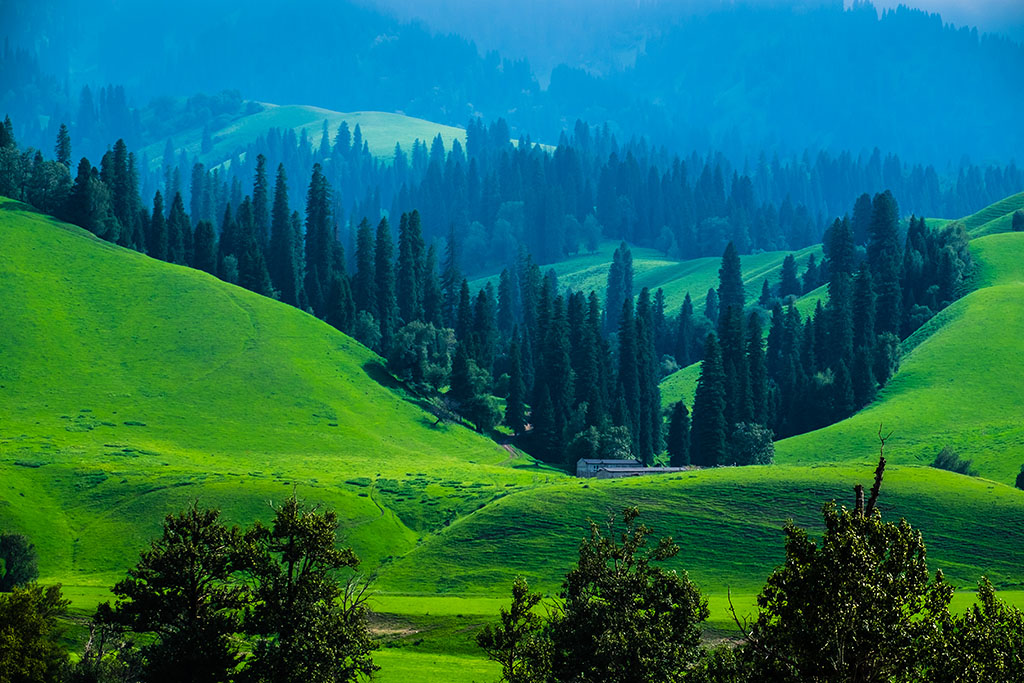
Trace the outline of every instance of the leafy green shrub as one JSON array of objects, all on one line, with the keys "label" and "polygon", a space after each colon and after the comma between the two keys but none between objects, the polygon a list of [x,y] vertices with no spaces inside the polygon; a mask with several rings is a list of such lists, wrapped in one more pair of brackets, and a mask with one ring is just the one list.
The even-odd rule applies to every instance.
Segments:
[{"label": "leafy green shrub", "polygon": [[935,468],[945,470],[970,476],[977,476],[977,471],[972,468],[972,461],[961,458],[953,448],[946,446],[939,453],[936,457],[931,466]]}]

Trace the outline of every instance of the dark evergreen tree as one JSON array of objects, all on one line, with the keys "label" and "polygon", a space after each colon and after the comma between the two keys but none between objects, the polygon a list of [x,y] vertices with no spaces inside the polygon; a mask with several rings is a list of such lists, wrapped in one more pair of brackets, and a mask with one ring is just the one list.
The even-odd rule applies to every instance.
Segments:
[{"label": "dark evergreen tree", "polygon": [[446,244],[444,268],[441,274],[440,283],[443,295],[442,308],[442,317],[445,327],[455,327],[459,300],[460,288],[463,279],[460,268],[460,261],[459,246],[454,224],[450,228]]},{"label": "dark evergreen tree", "polygon": [[424,261],[425,249],[421,228],[421,223],[418,212],[414,212],[410,215],[403,214],[400,221],[399,234],[399,251],[397,269],[397,288],[396,292],[399,314],[403,322],[409,322],[423,318],[423,282],[425,267]]},{"label": "dark evergreen tree", "polygon": [[730,241],[727,245],[723,254],[719,271],[719,282],[718,293],[720,312],[724,313],[730,306],[735,307],[738,311],[742,311],[745,304],[745,295],[742,277],[740,258],[734,244]]},{"label": "dark evergreen tree", "polygon": [[835,372],[832,387],[833,392],[832,403],[834,414],[829,418],[833,421],[839,421],[853,414],[856,409],[856,401],[854,389],[850,374],[844,361],[840,361]]},{"label": "dark evergreen tree", "polygon": [[902,320],[901,277],[902,251],[899,236],[899,209],[890,191],[875,195],[873,202],[869,244],[867,252],[876,297],[875,312],[875,334],[888,332],[899,334]]},{"label": "dark evergreen tree", "polygon": [[525,400],[526,396],[526,389],[523,379],[520,354],[520,345],[518,339],[513,339],[509,346],[508,354],[509,362],[509,393],[506,403],[506,408],[504,418],[504,424],[510,428],[516,436],[523,432],[527,421]]},{"label": "dark evergreen tree", "polygon": [[456,339],[470,350],[470,355],[472,358],[474,354],[472,350],[473,339],[472,335],[474,318],[471,295],[469,285],[467,280],[464,278],[459,288],[459,295],[454,329],[455,331]]},{"label": "dark evergreen tree", "polygon": [[606,307],[606,328],[609,332],[618,329],[619,313],[622,309],[624,302],[629,302],[632,306],[633,272],[632,256],[628,245],[623,240],[613,255],[613,262],[609,268],[605,301]]},{"label": "dark evergreen tree", "polygon": [[305,276],[305,290],[310,306],[317,317],[325,317],[326,302],[325,298],[332,273],[333,237],[331,229],[330,190],[320,164],[314,164],[306,197],[305,244],[306,271]]},{"label": "dark evergreen tree", "polygon": [[180,193],[175,193],[167,219],[168,247],[169,251],[167,260],[173,263],[187,265],[191,263],[192,249],[191,223],[185,211],[182,197]]},{"label": "dark evergreen tree", "polygon": [[853,234],[854,243],[857,245],[865,245],[868,241],[871,227],[872,217],[872,202],[870,194],[864,193],[858,197],[855,204],[851,220],[851,230]]},{"label": "dark evergreen tree", "polygon": [[858,272],[854,282],[853,301],[853,345],[855,349],[866,348],[872,348],[874,344],[875,314],[875,297],[872,276],[868,264],[864,263]]},{"label": "dark evergreen tree", "polygon": [[779,288],[779,296],[783,298],[792,295],[799,296],[801,292],[801,286],[797,274],[797,269],[795,259],[792,254],[788,254],[784,259],[781,272]]},{"label": "dark evergreen tree", "polygon": [[255,235],[261,251],[267,251],[269,241],[268,237],[271,227],[271,217],[268,205],[269,197],[269,188],[266,169],[267,159],[263,154],[258,154],[256,158],[256,166],[254,178],[252,200]]},{"label": "dark evergreen tree", "polygon": [[495,318],[496,312],[496,304],[492,285],[488,282],[478,293],[474,303],[472,335],[472,345],[475,359],[479,367],[485,370],[489,373],[493,372],[495,357],[497,351],[498,335]]},{"label": "dark evergreen tree", "polygon": [[713,325],[717,325],[720,315],[720,308],[717,290],[710,288],[707,293],[705,299],[704,315]]},{"label": "dark evergreen tree", "polygon": [[348,278],[343,272],[333,272],[327,295],[327,307],[326,322],[345,334],[351,334],[354,326],[356,311]]},{"label": "dark evergreen tree", "polygon": [[725,380],[719,346],[715,336],[712,332],[706,339],[700,373],[694,401],[691,436],[691,460],[693,464],[705,467],[726,463],[726,447],[727,427],[725,415],[726,404],[725,397]]},{"label": "dark evergreen tree", "polygon": [[694,362],[696,354],[694,352],[695,330],[693,318],[693,305],[689,293],[687,291],[677,319],[677,325],[675,337],[675,357],[679,367],[685,367]]},{"label": "dark evergreen tree", "polygon": [[159,260],[168,260],[168,235],[165,220],[163,198],[158,189],[153,198],[153,211],[149,223],[149,232],[146,237],[147,252],[152,257]]},{"label": "dark evergreen tree", "polygon": [[273,291],[262,250],[259,244],[254,221],[251,201],[247,195],[238,208],[237,220],[239,249],[237,257],[238,263],[238,285],[262,295],[271,296]]},{"label": "dark evergreen tree", "polygon": [[55,157],[57,162],[63,165],[70,171],[72,160],[72,148],[70,136],[67,126],[63,122],[59,129],[55,146]]},{"label": "dark evergreen tree", "polygon": [[381,349],[386,356],[390,351],[397,321],[397,307],[395,291],[394,248],[390,227],[386,218],[382,218],[377,227],[375,250],[375,284],[377,311],[377,316],[380,327],[381,339]]},{"label": "dark evergreen tree", "polygon": [[746,356],[747,340],[744,333],[743,311],[731,306],[720,315],[719,334],[726,402],[726,423],[730,432],[736,423],[750,421],[752,413],[749,390],[749,373]]},{"label": "dark evergreen tree", "polygon": [[689,413],[683,401],[679,401],[673,404],[669,425],[667,440],[667,449],[669,456],[669,465],[673,467],[682,467],[690,465],[690,424]]},{"label": "dark evergreen tree", "polygon": [[376,286],[375,241],[374,234],[368,220],[363,218],[357,229],[356,262],[356,270],[352,284],[353,296],[357,311],[365,311],[375,316],[377,311],[376,302]]},{"label": "dark evergreen tree", "polygon": [[617,396],[622,400],[625,409],[624,420],[616,423],[629,429],[632,437],[632,451],[636,454],[639,450],[638,438],[640,415],[640,381],[637,362],[638,356],[637,330],[633,314],[633,305],[629,300],[622,303],[621,313],[619,317],[618,346]]},{"label": "dark evergreen tree", "polygon": [[861,347],[855,352],[853,371],[851,379],[851,384],[854,395],[854,402],[855,410],[868,404],[874,399],[877,389],[877,383],[874,375],[872,357],[870,347]]},{"label": "dark evergreen tree", "polygon": [[193,267],[213,275],[217,275],[217,251],[215,230],[211,222],[203,220],[197,224],[194,237],[194,249],[195,253]]},{"label": "dark evergreen tree", "polygon": [[433,244],[428,248],[424,267],[423,290],[423,314],[425,322],[439,328],[443,326],[443,296],[437,271],[437,258],[435,246]]},{"label": "dark evergreen tree", "polygon": [[298,267],[298,246],[295,241],[288,199],[287,177],[283,163],[279,164],[276,176],[271,219],[271,232],[268,256],[268,268],[273,286],[282,301],[294,306],[299,306],[299,290],[302,277]]},{"label": "dark evergreen tree", "polygon": [[759,306],[766,309],[771,309],[773,298],[768,280],[766,277],[763,281],[761,292],[758,301]]},{"label": "dark evergreen tree", "polygon": [[749,401],[750,409],[749,420],[758,424],[767,425],[771,423],[769,412],[769,387],[764,345],[760,316],[755,312],[748,317],[747,328],[747,343],[746,350],[749,375]]},{"label": "dark evergreen tree", "polygon": [[636,312],[636,347],[637,351],[636,364],[639,390],[638,407],[637,439],[638,447],[636,453],[645,464],[653,464],[654,456],[663,449],[661,407],[661,398],[658,383],[659,378],[657,357],[653,329],[653,309],[651,305],[649,290],[644,288],[637,299]]}]

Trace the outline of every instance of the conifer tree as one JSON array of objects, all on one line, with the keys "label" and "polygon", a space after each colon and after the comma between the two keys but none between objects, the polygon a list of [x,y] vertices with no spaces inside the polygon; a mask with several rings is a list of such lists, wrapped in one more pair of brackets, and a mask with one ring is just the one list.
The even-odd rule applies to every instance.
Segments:
[{"label": "conifer tree", "polygon": [[424,267],[423,290],[423,314],[425,322],[439,328],[443,326],[443,316],[442,312],[443,302],[443,296],[437,271],[437,257],[435,245],[431,244],[427,251]]},{"label": "conifer tree", "polygon": [[151,257],[160,260],[168,260],[168,237],[165,220],[163,198],[158,189],[153,198],[153,211],[149,223],[149,233],[146,238],[147,252]]},{"label": "conifer tree", "polygon": [[305,257],[306,257],[305,290],[314,314],[321,318],[325,316],[325,296],[332,272],[333,237],[331,230],[330,195],[328,183],[322,172],[320,164],[314,164],[306,199]]},{"label": "conifer tree", "polygon": [[56,161],[64,166],[70,171],[72,160],[72,149],[70,135],[66,125],[62,123],[59,129],[55,146],[55,153]]},{"label": "conifer tree", "polygon": [[638,352],[636,334],[636,326],[633,315],[633,306],[628,300],[622,303],[618,334],[618,354],[619,358],[617,378],[617,393],[623,402],[625,410],[624,421],[618,424],[628,428],[632,436],[633,452],[637,453],[639,449],[638,439],[640,411],[640,387],[637,363]]},{"label": "conifer tree", "polygon": [[691,442],[691,460],[695,465],[707,467],[725,463],[727,428],[725,416],[725,380],[719,346],[714,333],[709,333],[705,343],[701,372],[696,389],[692,419]]},{"label": "conifer tree", "polygon": [[381,340],[381,348],[385,355],[390,352],[393,338],[396,327],[397,309],[395,294],[394,247],[390,227],[386,218],[382,218],[377,227],[375,251],[375,285],[378,321],[380,326]]},{"label": "conifer tree", "polygon": [[350,334],[353,330],[356,313],[348,277],[343,273],[335,271],[332,275],[327,295],[327,307],[326,322],[345,334]]},{"label": "conifer tree", "polygon": [[719,326],[719,336],[726,395],[726,422],[730,433],[734,424],[750,421],[751,406],[749,392],[749,372],[746,356],[747,341],[744,332],[743,312],[731,306],[721,314]]},{"label": "conifer tree", "polygon": [[472,336],[474,357],[478,365],[489,373],[493,372],[498,336],[495,319],[496,307],[492,284],[488,283],[478,293],[474,303]]},{"label": "conifer tree", "polygon": [[520,345],[518,339],[513,339],[509,346],[508,356],[509,360],[509,395],[507,399],[504,420],[504,424],[510,428],[517,437],[524,431],[527,419],[525,402],[526,394],[526,388],[523,381],[520,351]]},{"label": "conifer tree", "polygon": [[730,306],[735,307],[737,311],[742,311],[745,303],[745,293],[742,278],[740,258],[734,244],[730,241],[727,245],[723,254],[719,271],[719,282],[718,293],[720,312],[725,313]]},{"label": "conifer tree", "polygon": [[853,303],[853,347],[856,349],[873,347],[874,343],[875,315],[875,297],[872,276],[868,264],[864,263],[858,272],[854,282]]},{"label": "conifer tree", "polygon": [[269,191],[266,167],[267,159],[263,154],[259,154],[256,159],[256,166],[254,179],[252,200],[255,235],[260,249],[265,252],[268,246],[268,234],[271,228],[271,217],[268,209]]},{"label": "conifer tree", "polygon": [[633,271],[632,255],[628,246],[623,240],[613,255],[613,261],[609,269],[606,294],[606,329],[610,331],[618,328],[619,317],[618,313],[622,310],[623,303],[628,301],[632,305]]},{"label": "conifer tree", "polygon": [[572,372],[568,327],[564,302],[562,296],[556,296],[551,302],[549,322],[547,326],[543,347],[544,384],[551,401],[553,420],[553,430],[549,439],[550,457],[560,459],[567,445],[567,428],[573,412],[574,400],[574,380]]},{"label": "conifer tree", "polygon": [[264,296],[271,296],[273,291],[266,265],[256,232],[251,201],[248,195],[242,202],[238,210],[237,219],[239,248],[237,256],[238,262],[238,285]]},{"label": "conifer tree", "polygon": [[868,241],[870,232],[872,217],[872,202],[870,194],[864,193],[858,197],[855,203],[851,221],[851,231],[853,235],[853,240],[856,245],[865,245]]},{"label": "conifer tree", "polygon": [[683,401],[679,401],[673,404],[670,420],[667,441],[667,449],[670,459],[668,464],[672,467],[684,467],[690,465],[690,424],[689,413]]},{"label": "conifer tree", "polygon": [[168,248],[168,261],[184,265],[188,264],[192,249],[191,228],[190,222],[185,212],[184,205],[180,192],[174,194],[167,220]]},{"label": "conifer tree", "polygon": [[769,392],[768,379],[760,316],[755,312],[750,314],[747,325],[747,345],[746,350],[749,373],[749,386],[750,420],[755,423],[765,425],[770,424],[769,413]]},{"label": "conifer tree", "polygon": [[767,278],[764,278],[762,286],[761,293],[758,300],[758,305],[763,308],[768,309],[772,306],[773,297],[772,296],[770,286]]},{"label": "conifer tree", "polygon": [[[237,283],[237,260],[238,244],[237,227],[232,215],[231,205],[227,204],[225,208],[221,226],[220,238],[218,244],[219,277],[228,282]],[[154,204],[154,222],[156,212]],[[232,274],[232,267],[235,269]]]},{"label": "conifer tree", "polygon": [[410,215],[403,214],[400,221],[399,234],[399,251],[397,269],[397,292],[398,312],[402,321],[406,323],[423,318],[422,296],[424,265],[423,260],[425,247],[422,236],[418,211]]},{"label": "conifer tree", "polygon": [[217,272],[217,258],[216,237],[213,225],[208,221],[203,220],[197,224],[194,237],[194,249],[195,253],[193,266],[215,276]]},{"label": "conifer tree", "polygon": [[693,316],[693,305],[689,292],[687,292],[678,317],[675,339],[675,357],[679,367],[685,367],[694,362],[693,343],[695,335]]},{"label": "conifer tree", "polygon": [[653,308],[651,304],[649,290],[644,288],[637,299],[636,314],[636,324],[637,368],[639,391],[639,418],[637,439],[639,446],[637,453],[645,464],[653,464],[654,455],[663,449],[661,406],[661,398],[658,383],[659,375],[653,328]]},{"label": "conifer tree", "polygon": [[454,327],[455,331],[456,339],[470,350],[471,357],[473,356],[472,347],[473,340],[472,335],[474,317],[472,303],[468,281],[464,278],[460,284],[456,318]]},{"label": "conifer tree", "polygon": [[834,421],[842,420],[852,414],[856,409],[856,402],[854,389],[850,374],[844,361],[840,360],[834,378],[832,387],[833,391],[832,401],[834,414],[829,418]]},{"label": "conifer tree", "polygon": [[463,278],[460,269],[460,262],[459,246],[454,224],[450,228],[446,244],[444,268],[441,274],[440,283],[443,295],[442,320],[446,327],[455,327],[459,301],[460,289]]},{"label": "conifer tree", "polygon": [[720,304],[717,292],[714,288],[710,288],[707,293],[705,299],[704,315],[713,325],[717,325],[720,315]]},{"label": "conifer tree", "polygon": [[797,269],[795,259],[792,254],[788,254],[784,259],[780,276],[779,295],[782,298],[792,295],[799,295],[801,292],[801,286],[797,274]]},{"label": "conifer tree", "polygon": [[875,312],[875,334],[881,334],[887,332],[897,334],[901,331],[902,306],[900,282],[901,278],[902,251],[899,240],[899,211],[895,200],[890,191],[875,195],[872,206],[872,219],[867,253],[876,297]]},{"label": "conifer tree", "polygon": [[357,311],[365,311],[376,316],[376,287],[375,242],[373,231],[367,219],[363,218],[357,229],[356,262],[356,270],[352,284],[353,296]]},{"label": "conifer tree", "polygon": [[288,202],[287,176],[283,164],[279,164],[276,176],[271,218],[271,233],[268,257],[268,267],[273,287],[279,294],[281,301],[294,306],[299,306],[299,290],[301,278],[296,257],[298,252],[291,220],[291,212]]}]

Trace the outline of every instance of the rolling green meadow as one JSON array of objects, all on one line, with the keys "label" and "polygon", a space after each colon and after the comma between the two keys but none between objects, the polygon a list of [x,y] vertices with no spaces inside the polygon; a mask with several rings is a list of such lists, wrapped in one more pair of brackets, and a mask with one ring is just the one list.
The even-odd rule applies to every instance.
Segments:
[{"label": "rolling green meadow", "polygon": [[[854,483],[869,484],[878,455],[877,426],[895,432],[885,449],[890,464],[879,504],[886,518],[905,517],[924,532],[931,564],[968,592],[984,574],[1014,603],[1024,602],[1024,546],[1007,540],[1024,537],[1024,492],[1011,487],[1024,459],[1024,387],[1017,373],[1024,335],[1024,235],[989,232],[1024,202],[1020,194],[967,219],[969,229],[982,231],[970,246],[979,265],[971,291],[906,341],[900,370],[870,407],[834,426],[776,443],[775,466],[714,469],[626,480],[577,480],[459,425],[438,423],[368,349],[308,314],[187,268],[168,264],[107,243],[10,200],[0,200],[0,498],[0,527],[28,535],[39,549],[41,581],[63,583],[78,616],[86,616],[159,529],[163,516],[197,500],[239,523],[269,518],[272,504],[296,490],[302,498],[338,509],[345,543],[353,546],[374,581],[374,626],[384,645],[375,656],[382,681],[480,681],[496,679],[498,669],[482,657],[472,638],[478,629],[494,619],[516,574],[554,596],[590,520],[603,521],[626,505],[637,505],[657,535],[672,535],[682,549],[672,566],[688,572],[710,599],[712,633],[731,631],[727,596],[730,591],[741,614],[754,612],[754,595],[783,556],[781,527],[789,520],[818,530],[822,503],[833,500],[852,505]],[[663,288],[672,311],[689,290],[697,301],[717,281],[718,258],[680,262],[634,248],[635,287]],[[613,243],[555,266],[562,285],[602,293]],[[750,293],[767,277],[776,280],[785,252],[743,257],[744,280]],[[972,461],[981,476],[971,478],[925,466],[947,444]],[[683,396],[690,405],[698,366],[689,366],[662,381],[663,401]],[[816,289],[799,302],[811,308],[825,292]],[[802,264],[818,247],[797,253]],[[966,591],[956,599],[962,607],[972,599]]]}]

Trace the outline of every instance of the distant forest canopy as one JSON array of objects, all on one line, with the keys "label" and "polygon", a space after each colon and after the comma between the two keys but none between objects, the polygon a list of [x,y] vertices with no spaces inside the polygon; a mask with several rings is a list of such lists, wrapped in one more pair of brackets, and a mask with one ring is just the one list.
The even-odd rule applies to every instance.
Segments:
[{"label": "distant forest canopy", "polygon": [[[356,2],[249,3],[243,11],[224,0],[186,1],[156,17],[150,4],[90,3],[84,6],[62,0],[45,0],[5,10],[10,42],[42,55],[44,72],[58,74],[67,94],[85,84],[121,83],[137,100],[234,88],[255,100],[308,104],[349,111],[370,109],[401,112],[459,126],[472,116],[506,119],[514,131],[528,131],[536,139],[552,142],[577,119],[608,126],[623,139],[642,134],[654,143],[678,150],[714,148],[735,159],[754,158],[762,150],[790,157],[806,149],[870,154],[875,145],[912,163],[955,164],[963,160],[1008,162],[1024,152],[1024,129],[1017,125],[1024,100],[1019,84],[1024,68],[1024,47],[1011,40],[944,25],[938,16],[904,7],[880,14],[868,3],[831,3],[818,7],[723,5],[698,16],[683,16],[640,27],[625,24],[622,42],[643,45],[634,62],[624,57],[621,67],[598,72],[583,58],[554,67],[543,86],[529,62],[481,51],[465,37],[436,34],[419,23],[406,23]],[[0,102],[19,121],[27,113]],[[4,83],[17,83],[8,68],[3,69]],[[117,35],[117,41],[91,39],[100,35]],[[582,40],[576,31],[567,40]]]}]

